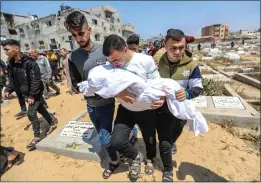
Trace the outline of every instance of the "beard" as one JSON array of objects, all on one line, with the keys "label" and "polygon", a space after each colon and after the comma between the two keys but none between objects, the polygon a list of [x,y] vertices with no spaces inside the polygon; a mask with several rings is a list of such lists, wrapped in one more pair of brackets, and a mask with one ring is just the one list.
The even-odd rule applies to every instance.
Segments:
[{"label": "beard", "polygon": [[88,47],[91,41],[90,39],[90,35],[89,37],[85,44],[83,45],[78,45],[82,48],[84,48]]}]

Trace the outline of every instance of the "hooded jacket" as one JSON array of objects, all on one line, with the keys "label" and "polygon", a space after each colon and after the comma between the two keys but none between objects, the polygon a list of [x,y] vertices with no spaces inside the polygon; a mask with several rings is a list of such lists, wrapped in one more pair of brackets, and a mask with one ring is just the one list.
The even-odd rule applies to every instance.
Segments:
[{"label": "hooded jacket", "polygon": [[203,89],[202,82],[202,77],[198,65],[194,60],[193,62],[192,57],[186,50],[180,61],[176,62],[177,63],[170,62],[167,56],[167,52],[163,54],[159,61],[159,66],[158,64],[160,76],[164,78],[170,78],[177,81],[186,91],[187,97],[187,99],[191,99],[196,97],[199,96]]},{"label": "hooded jacket", "polygon": [[34,98],[39,99],[42,95],[44,87],[42,82],[41,79],[41,75],[40,70],[37,63],[30,57],[26,55],[22,55],[21,59],[17,62],[16,63],[14,59],[10,59],[8,67],[9,67],[10,76],[9,85],[6,87],[5,92],[12,93],[15,89],[20,90],[22,94],[26,97]]}]

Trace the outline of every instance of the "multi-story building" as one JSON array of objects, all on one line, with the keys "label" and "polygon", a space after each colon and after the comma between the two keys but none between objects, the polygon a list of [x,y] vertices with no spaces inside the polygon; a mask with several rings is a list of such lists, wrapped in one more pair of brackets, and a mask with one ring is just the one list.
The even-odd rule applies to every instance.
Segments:
[{"label": "multi-story building", "polygon": [[214,36],[215,39],[220,40],[224,40],[228,38],[229,34],[229,25],[227,24],[213,24],[215,25],[210,25],[202,28],[201,32],[202,34],[202,36]]},{"label": "multi-story building", "polygon": [[107,35],[116,34],[122,37],[126,40],[128,35],[134,33],[135,26],[131,24],[123,25],[120,22],[120,15],[118,11],[112,7],[105,5],[98,7],[89,9],[85,11],[85,10],[76,9],[68,7],[66,8],[62,7],[58,14],[52,14],[35,20],[29,21],[15,27],[20,41],[22,50],[24,51],[35,48],[33,49],[45,50],[65,48],[69,50],[75,50],[78,46],[69,32],[64,26],[64,22],[68,14],[74,11],[80,11],[86,16],[88,24],[92,29],[91,34],[91,40],[98,44],[102,44]]},{"label": "multi-story building", "polygon": [[1,20],[0,29],[1,27],[0,38],[1,40],[10,39],[19,39],[19,38],[16,31],[15,26],[16,26],[25,22],[29,21],[31,17],[19,15],[12,14],[6,13],[2,13],[1,11]]}]

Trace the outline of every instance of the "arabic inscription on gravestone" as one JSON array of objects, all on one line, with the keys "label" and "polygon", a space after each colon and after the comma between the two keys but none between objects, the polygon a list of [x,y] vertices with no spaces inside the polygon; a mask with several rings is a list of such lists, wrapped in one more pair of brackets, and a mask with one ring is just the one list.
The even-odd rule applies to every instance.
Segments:
[{"label": "arabic inscription on gravestone", "polygon": [[245,108],[239,98],[240,97],[224,96],[214,96],[212,97],[214,105],[217,108],[229,108],[233,109],[231,108],[238,109],[245,109]]},{"label": "arabic inscription on gravestone", "polygon": [[83,138],[90,139],[94,130],[94,125],[92,123],[88,122],[71,121],[70,120],[64,128],[60,135],[60,136],[71,137],[79,137]]}]

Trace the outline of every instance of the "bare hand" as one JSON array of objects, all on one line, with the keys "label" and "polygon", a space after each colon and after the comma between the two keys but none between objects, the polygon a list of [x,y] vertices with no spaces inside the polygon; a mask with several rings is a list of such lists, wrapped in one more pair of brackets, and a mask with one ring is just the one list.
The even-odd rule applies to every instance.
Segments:
[{"label": "bare hand", "polygon": [[176,99],[180,101],[182,101],[186,99],[186,93],[184,89],[183,88],[177,91],[176,92]]},{"label": "bare hand", "polygon": [[151,106],[152,109],[156,109],[162,107],[165,101],[165,97],[160,97],[160,100],[156,101],[153,101],[152,105]]},{"label": "bare hand", "polygon": [[28,98],[28,103],[29,105],[33,105],[34,103],[34,99],[32,98]]},{"label": "bare hand", "polygon": [[7,93],[6,91],[3,96],[3,99],[6,100],[8,99],[9,95],[8,91]]},{"label": "bare hand", "polygon": [[125,91],[123,91],[117,95],[116,94],[116,98],[118,98],[126,102],[127,103],[131,103],[131,104],[135,102],[136,95],[135,97],[135,95],[128,92],[124,90]]},{"label": "bare hand", "polygon": [[157,67],[158,67],[159,64],[158,63],[154,58],[154,62]]}]

